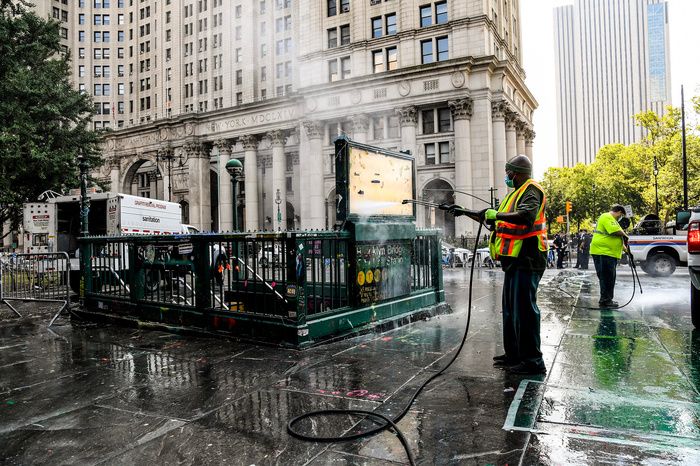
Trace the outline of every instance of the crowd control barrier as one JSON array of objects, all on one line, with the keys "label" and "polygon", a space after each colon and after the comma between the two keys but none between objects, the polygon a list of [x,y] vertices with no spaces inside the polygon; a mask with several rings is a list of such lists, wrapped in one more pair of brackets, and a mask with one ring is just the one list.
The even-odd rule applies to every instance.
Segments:
[{"label": "crowd control barrier", "polygon": [[55,302],[61,305],[49,323],[50,328],[58,317],[68,307],[70,300],[70,261],[66,252],[61,253],[7,253],[0,255],[0,303],[7,305],[17,316],[22,317],[21,313],[12,305],[11,301]]}]

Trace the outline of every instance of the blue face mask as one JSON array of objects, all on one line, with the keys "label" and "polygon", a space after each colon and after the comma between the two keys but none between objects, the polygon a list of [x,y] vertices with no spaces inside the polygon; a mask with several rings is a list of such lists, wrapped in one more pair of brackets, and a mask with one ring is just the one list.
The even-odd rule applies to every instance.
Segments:
[{"label": "blue face mask", "polygon": [[514,180],[512,179],[506,174],[504,180],[507,187],[512,188],[514,187]]}]

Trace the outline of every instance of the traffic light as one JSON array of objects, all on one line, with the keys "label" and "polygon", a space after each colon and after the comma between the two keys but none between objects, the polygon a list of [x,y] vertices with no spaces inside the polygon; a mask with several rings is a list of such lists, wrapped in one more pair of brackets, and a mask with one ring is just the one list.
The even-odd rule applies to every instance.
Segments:
[{"label": "traffic light", "polygon": [[556,222],[561,224],[565,223],[564,217],[560,215],[556,217]]},{"label": "traffic light", "polygon": [[571,212],[572,208],[572,203],[570,201],[566,201],[565,208],[567,214],[569,214]]}]

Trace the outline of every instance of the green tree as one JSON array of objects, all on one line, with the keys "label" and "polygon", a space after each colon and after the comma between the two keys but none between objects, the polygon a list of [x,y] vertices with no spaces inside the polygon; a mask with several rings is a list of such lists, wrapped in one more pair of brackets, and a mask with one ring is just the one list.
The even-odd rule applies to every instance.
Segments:
[{"label": "green tree", "polygon": [[[625,146],[621,144],[609,144],[600,149],[594,162],[587,166],[580,164],[570,168],[551,168],[544,174],[543,183],[548,196],[547,218],[551,222],[559,215],[565,215],[564,202],[572,201],[573,209],[570,215],[572,229],[577,229],[593,221],[613,203],[631,205],[637,220],[644,214],[655,212],[654,160],[658,169],[659,216],[668,221],[682,205],[683,195],[681,156],[680,110],[669,106],[664,115],[660,116],[650,110],[635,116],[637,124],[645,129],[646,136],[643,141]],[[686,137],[688,169],[689,202],[694,205],[700,203],[700,136],[689,129]],[[693,101],[696,112],[700,112],[700,98],[696,97]]]},{"label": "green tree", "polygon": [[99,134],[90,129],[93,104],[90,97],[73,89],[70,83],[69,54],[59,46],[59,23],[42,19],[27,9],[24,2],[1,0],[0,7],[0,227],[7,221],[11,220],[12,230],[16,230],[20,223],[23,203],[37,198],[39,194],[48,189],[59,191],[78,185],[77,153],[82,150],[93,168],[99,165]]}]

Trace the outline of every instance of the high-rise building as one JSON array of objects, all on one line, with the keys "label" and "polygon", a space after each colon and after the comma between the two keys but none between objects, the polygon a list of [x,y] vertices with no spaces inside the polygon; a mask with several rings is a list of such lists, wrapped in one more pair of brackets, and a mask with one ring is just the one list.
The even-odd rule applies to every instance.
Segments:
[{"label": "high-rise building", "polygon": [[[244,161],[244,181],[237,184],[241,229],[327,228],[335,222],[334,163],[333,138],[343,133],[355,140],[395,150],[410,150],[416,159],[416,188],[418,197],[438,201],[454,201],[469,207],[475,201],[458,190],[489,199],[489,187],[499,188],[496,198],[506,195],[502,180],[505,159],[522,152],[532,156],[532,114],[538,104],[524,84],[518,0],[160,0],[81,0],[73,1],[43,0],[66,11],[76,87],[95,96],[95,129],[110,128],[104,139],[104,166],[96,174],[114,190],[181,202],[186,222],[206,230],[230,230],[233,224],[231,182],[224,165],[233,156]],[[473,222],[452,218],[437,210],[420,208],[417,224],[444,228],[447,236],[457,236],[475,231]]]},{"label": "high-rise building", "polygon": [[635,124],[634,115],[649,109],[662,114],[671,101],[671,92],[668,17],[668,6],[665,0],[576,0],[574,4],[555,8],[554,17],[559,165],[564,166],[593,162],[599,148],[606,144],[615,143],[629,144],[641,140],[644,135],[642,129]]}]

